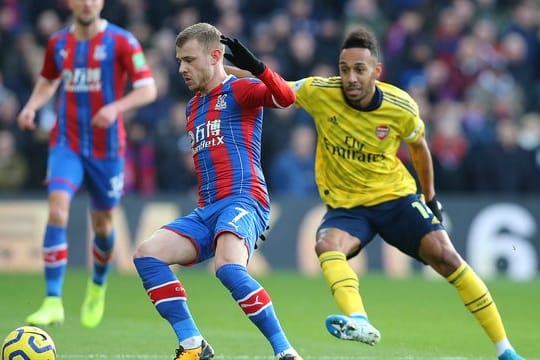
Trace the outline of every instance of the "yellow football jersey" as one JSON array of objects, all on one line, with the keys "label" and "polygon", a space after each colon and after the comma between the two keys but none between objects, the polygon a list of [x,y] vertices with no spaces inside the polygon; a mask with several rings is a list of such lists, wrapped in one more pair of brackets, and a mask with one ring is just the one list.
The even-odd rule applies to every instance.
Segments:
[{"label": "yellow football jersey", "polygon": [[383,96],[380,106],[370,111],[361,111],[348,105],[342,92],[340,77],[310,77],[290,83],[296,94],[296,105],[306,110],[313,118],[318,134],[315,171],[317,184],[322,201],[332,207],[350,208],[361,205],[370,206],[417,192],[415,180],[396,155],[402,139],[407,142],[415,142],[424,133],[424,123],[419,117],[417,104],[405,91],[384,82],[377,82],[378,92]]}]

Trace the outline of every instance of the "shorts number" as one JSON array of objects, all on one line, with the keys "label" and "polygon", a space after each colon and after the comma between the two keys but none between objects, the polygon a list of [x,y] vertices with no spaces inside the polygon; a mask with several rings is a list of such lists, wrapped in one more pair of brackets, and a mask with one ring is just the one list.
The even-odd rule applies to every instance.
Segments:
[{"label": "shorts number", "polygon": [[432,214],[431,210],[422,202],[418,201],[414,201],[416,202],[411,203],[411,206],[416,209],[420,213],[423,218],[428,219],[429,219]]},{"label": "shorts number", "polygon": [[122,195],[124,186],[124,173],[120,173],[120,174],[109,179],[110,187],[111,185],[111,190],[108,191],[108,196],[112,198],[118,198]]},{"label": "shorts number", "polygon": [[243,217],[249,213],[248,211],[244,209],[239,207],[235,207],[235,211],[236,209],[239,213],[228,223],[231,225],[235,227],[235,229],[239,229],[238,228],[237,222]]}]

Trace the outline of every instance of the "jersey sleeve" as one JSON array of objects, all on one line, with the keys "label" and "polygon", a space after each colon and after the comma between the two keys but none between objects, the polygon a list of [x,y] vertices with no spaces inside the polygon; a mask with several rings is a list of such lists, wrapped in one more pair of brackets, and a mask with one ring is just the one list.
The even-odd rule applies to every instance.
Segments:
[{"label": "jersey sleeve", "polygon": [[54,80],[59,78],[61,74],[59,70],[55,61],[55,49],[56,39],[51,37],[48,42],[45,50],[44,59],[40,75],[45,78],[49,80]]},{"label": "jersey sleeve", "polygon": [[285,108],[293,104],[295,100],[295,95],[284,79],[279,75],[267,67],[265,71],[260,75],[260,79],[248,78],[243,78],[234,82],[234,92],[237,102],[242,105],[250,107],[260,107],[258,106],[277,108]]},{"label": "jersey sleeve", "polygon": [[414,123],[414,128],[410,131],[408,132],[408,136],[404,137],[404,140],[408,143],[413,143],[417,141],[424,133],[425,129],[424,123],[420,118],[416,118],[416,120]]},{"label": "jersey sleeve", "polygon": [[409,98],[410,105],[415,111],[408,113],[403,124],[401,136],[405,142],[409,143],[413,143],[417,141],[423,134],[425,130],[425,126],[423,120],[419,116],[418,107],[415,101],[411,98]]},{"label": "jersey sleeve", "polygon": [[119,56],[124,68],[125,68],[134,88],[140,87],[153,82],[153,76],[150,68],[146,61],[144,53],[140,44],[137,40],[131,33],[127,33],[122,39],[119,48]]},{"label": "jersey sleeve", "polygon": [[310,86],[313,81],[314,77],[310,77],[302,79],[295,81],[289,81],[288,83],[296,94],[296,100],[295,102],[296,106],[300,107],[304,109],[309,112],[310,106],[310,97],[313,102],[311,91],[311,86]]},{"label": "jersey sleeve", "polygon": [[258,76],[261,81],[266,85],[271,94],[271,99],[274,107],[281,108],[286,108],[292,105],[295,101],[295,94],[288,85],[286,81],[277,73],[268,67],[266,67],[262,74]]}]

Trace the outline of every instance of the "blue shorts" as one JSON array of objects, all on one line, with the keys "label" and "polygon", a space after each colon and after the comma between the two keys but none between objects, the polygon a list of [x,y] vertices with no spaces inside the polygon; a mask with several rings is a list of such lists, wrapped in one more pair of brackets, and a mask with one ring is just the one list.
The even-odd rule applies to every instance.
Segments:
[{"label": "blue shorts", "polygon": [[[417,194],[414,194],[373,206],[360,206],[350,209],[341,208],[329,209],[323,218],[319,230],[326,228],[335,228],[345,231],[361,240],[360,250],[365,247],[373,240],[374,236],[378,234],[387,242],[406,254],[422,262],[418,254],[421,239],[428,233],[436,230],[445,229]],[[357,254],[350,254],[349,258]]]},{"label": "blue shorts", "polygon": [[90,195],[93,209],[106,210],[114,207],[118,204],[123,193],[124,177],[124,165],[125,163],[123,158],[113,159],[95,159],[83,157],[65,146],[58,146],[50,149],[48,160],[47,176],[46,180],[49,192],[59,190],[66,191],[72,197],[84,182]]},{"label": "blue shorts", "polygon": [[265,230],[269,221],[269,209],[262,206],[255,200],[246,196],[232,196],[220,200],[210,205],[201,208],[197,208],[192,212],[186,216],[176,219],[163,227],[190,239],[195,247],[197,252],[197,258],[193,264],[202,262],[215,256],[215,240],[222,232],[229,232],[234,234],[245,241],[250,259],[258,239]]}]

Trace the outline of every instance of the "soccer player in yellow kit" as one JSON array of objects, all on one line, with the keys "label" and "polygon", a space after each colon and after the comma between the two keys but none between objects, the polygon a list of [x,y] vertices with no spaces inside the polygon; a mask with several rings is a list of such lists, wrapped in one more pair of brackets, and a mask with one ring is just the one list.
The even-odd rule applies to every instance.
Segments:
[{"label": "soccer player in yellow kit", "polygon": [[[508,339],[498,310],[486,286],[456,251],[443,225],[441,212],[434,188],[432,159],[424,134],[424,124],[420,117],[417,104],[406,92],[394,86],[377,80],[382,71],[376,37],[365,28],[359,28],[348,34],[342,45],[339,60],[339,77],[310,77],[291,83],[296,95],[296,105],[306,110],[313,118],[318,136],[315,170],[320,197],[328,208],[317,231],[315,249],[324,275],[336,303],[343,314],[330,315],[326,320],[326,328],[334,337],[376,345],[381,339],[380,332],[370,323],[360,294],[358,277],[346,260],[354,257],[378,234],[387,242],[412,257],[430,266],[454,286],[466,307],[475,317],[495,346],[499,360],[518,360],[523,358],[517,354]],[[418,194],[414,179],[396,155],[402,139],[407,143],[423,194]],[[242,76],[238,70],[228,67],[226,71]]]},{"label": "soccer player in yellow kit", "polygon": [[[376,37],[365,28],[359,28],[348,35],[342,44],[339,62],[339,76],[327,78],[309,77],[295,82],[296,104],[306,110],[313,117],[318,135],[316,162],[316,180],[321,198],[328,209],[317,232],[316,252],[324,275],[336,303],[344,314],[330,315],[326,320],[326,327],[330,333],[340,339],[354,340],[374,345],[382,338],[379,331],[370,323],[360,294],[358,277],[346,260],[356,255],[378,234],[387,242],[412,257],[430,266],[455,287],[463,303],[475,317],[494,344],[499,359],[523,359],[514,350],[508,339],[498,310],[486,286],[456,251],[443,225],[439,204],[435,197],[432,160],[424,134],[424,124],[420,117],[417,104],[406,92],[394,86],[377,80],[382,71]],[[406,142],[424,197],[417,193],[415,180],[396,155],[402,139]]]}]

